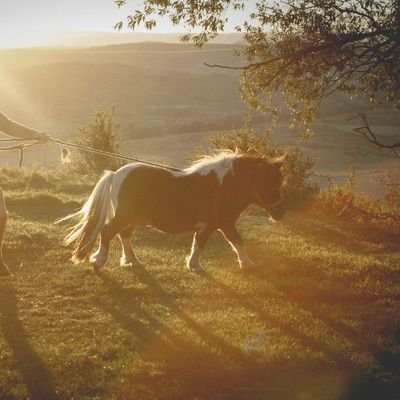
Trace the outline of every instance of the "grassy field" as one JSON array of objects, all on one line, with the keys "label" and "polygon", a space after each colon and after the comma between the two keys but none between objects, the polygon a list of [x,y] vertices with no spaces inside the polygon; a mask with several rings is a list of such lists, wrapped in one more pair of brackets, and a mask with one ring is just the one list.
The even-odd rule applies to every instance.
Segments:
[{"label": "grassy field", "polygon": [[212,237],[203,255],[204,274],[187,272],[183,265],[191,243],[190,235],[165,235],[150,229],[139,230],[134,236],[137,252],[145,267],[131,269],[118,267],[119,245],[114,243],[110,264],[97,276],[88,264],[74,265],[69,262],[70,249],[63,247],[64,228],[52,222],[79,206],[90,191],[93,178],[77,178],[67,173],[45,173],[7,169],[0,172],[10,214],[5,245],[5,256],[14,273],[13,277],[0,279],[0,399],[279,399],[398,399],[400,390],[400,244],[398,236],[368,227],[291,212],[281,224],[271,224],[263,213],[256,211],[247,212],[239,221],[239,228],[248,244],[251,257],[261,263],[252,273],[241,273],[230,248],[218,233]]}]

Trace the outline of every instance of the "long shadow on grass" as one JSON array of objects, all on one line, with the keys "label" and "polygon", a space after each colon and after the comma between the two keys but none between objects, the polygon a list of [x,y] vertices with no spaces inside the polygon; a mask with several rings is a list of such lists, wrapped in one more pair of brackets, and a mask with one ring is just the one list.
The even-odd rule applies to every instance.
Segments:
[{"label": "long shadow on grass", "polygon": [[[33,265],[37,262],[43,262],[43,257],[47,250],[52,248],[57,244],[54,238],[46,232],[20,232],[14,235],[14,243],[9,245],[5,242],[4,257],[12,271],[17,272],[22,262],[25,266]],[[23,248],[23,257],[21,257],[21,248]],[[59,245],[61,248],[61,239]]]},{"label": "long shadow on grass", "polygon": [[[143,283],[151,290],[150,295],[154,304],[158,303],[166,308],[169,313],[183,322],[187,327],[212,348],[216,349],[230,355],[235,360],[242,364],[247,357],[240,350],[229,344],[221,338],[217,336],[190,317],[168,292],[166,292],[153,276],[140,266],[135,266],[134,273],[139,279]],[[114,306],[108,306],[108,311],[112,314],[114,318],[134,332],[143,339],[148,338],[149,332],[166,332],[174,338],[172,333],[167,326],[144,310],[137,306],[132,300],[134,296],[133,289],[127,289],[110,276],[101,273],[104,282],[108,285],[114,301]],[[134,323],[129,316],[123,313],[122,309],[134,314],[140,319],[144,318],[147,322],[145,326],[136,319]],[[175,336],[178,344],[183,340],[182,337]]]},{"label": "long shadow on grass", "polygon": [[[356,368],[357,364],[344,354],[319,340],[300,331],[289,323],[272,315],[263,309],[260,305],[253,301],[249,300],[249,297],[239,293],[227,285],[221,282],[214,277],[205,272],[204,274],[214,286],[238,304],[254,313],[260,317],[260,319],[275,327],[279,328],[283,332],[289,336],[297,340],[312,349],[323,352],[328,356],[330,360],[341,366],[351,369]],[[262,279],[260,272],[256,270],[254,272],[258,278]]]},{"label": "long shadow on grass", "polygon": [[[361,351],[375,353],[381,350],[378,344],[368,338],[362,326],[357,329],[345,324],[338,317],[332,318],[327,311],[327,307],[339,309],[341,304],[345,307],[354,306],[363,306],[366,310],[375,308],[373,304],[369,304],[376,300],[370,296],[352,291],[348,297],[343,296],[340,300],[336,294],[336,302],[329,301],[330,299],[329,293],[325,294],[325,298],[317,295],[319,294],[314,292],[312,300],[309,293],[302,296],[292,292],[286,288],[282,287],[278,283],[274,282],[274,286],[284,294],[285,298],[293,304],[302,309],[307,311],[313,318],[322,322],[335,332],[349,340],[353,346]],[[346,315],[349,317],[358,318],[354,315]],[[327,283],[326,291],[329,291]],[[369,324],[372,321],[364,321]],[[388,325],[393,323],[388,321]]]},{"label": "long shadow on grass", "polygon": [[[346,279],[339,275],[323,273],[319,261],[308,262],[301,265],[300,261],[285,256],[275,257],[279,265],[284,264],[286,268],[284,277],[279,268],[269,263],[256,271],[257,277],[269,282],[287,301],[310,314],[314,319],[320,321],[332,330],[348,340],[354,347],[364,352],[376,353],[381,351],[381,346],[365,333],[389,335],[397,329],[397,309],[388,307],[387,304],[392,304],[400,299],[399,294],[394,289],[392,293],[378,293],[367,286],[359,287],[353,284],[354,277]],[[399,280],[398,271],[387,271],[380,268],[364,271],[372,282],[380,280],[394,286]],[[346,269],[346,265],[337,266],[337,270]],[[364,275],[358,274],[356,279],[361,280]],[[354,325],[347,323],[354,320]]]},{"label": "long shadow on grass", "polygon": [[[397,399],[400,392],[400,331],[396,332],[391,340],[383,347],[369,337],[367,333],[386,335],[388,340],[392,332],[399,328],[397,324],[397,315],[394,310],[392,315],[388,314],[383,322],[378,316],[376,322],[373,316],[379,314],[379,306],[383,314],[388,313],[387,306],[376,304],[384,298],[352,290],[351,297],[340,298],[336,296],[333,301],[329,293],[336,288],[332,288],[329,280],[325,286],[326,293],[322,296],[317,293],[299,293],[288,288],[275,279],[273,283],[276,288],[282,292],[286,299],[300,308],[309,312],[312,317],[322,322],[332,330],[349,341],[354,349],[363,353],[368,353],[375,358],[370,366],[357,371],[353,376],[358,376],[349,386],[342,398],[347,400],[364,399],[376,399],[381,398],[387,400]],[[351,318],[357,321],[356,328],[344,323],[337,315],[342,306],[346,311],[350,306],[352,311],[344,315],[344,319]],[[362,309],[366,311],[361,315],[357,315],[353,309]],[[395,300],[397,296],[387,296],[387,299]],[[330,316],[330,311],[337,317]]]},{"label": "long shadow on grass", "polygon": [[142,267],[135,267],[134,273],[138,279],[150,289],[149,297],[154,304],[164,307],[170,315],[171,322],[175,319],[183,323],[183,331],[188,330],[191,334],[173,332],[173,328],[168,325],[169,320],[162,321],[136,304],[131,300],[137,295],[134,289],[127,289],[110,276],[105,274],[99,275],[108,286],[113,302],[108,304],[100,304],[104,310],[112,315],[116,322],[132,333],[134,337],[140,339],[140,349],[144,357],[154,363],[162,363],[162,376],[158,373],[155,377],[145,369],[134,372],[127,384],[130,395],[145,396],[135,392],[140,387],[144,387],[149,397],[158,396],[163,393],[160,398],[186,398],[192,396],[200,398],[207,398],[212,395],[221,398],[228,398],[235,393],[235,398],[246,398],[239,393],[241,389],[251,387],[254,382],[270,380],[265,368],[257,359],[253,358],[215,334],[208,328],[194,320],[172,296],[162,288],[155,278]]},{"label": "long shadow on grass", "polygon": [[55,389],[52,376],[44,363],[29,342],[27,334],[18,316],[18,310],[16,292],[14,287],[10,284],[6,284],[1,286],[0,297],[0,327],[5,339],[12,350],[15,358],[17,367],[21,373],[23,381],[29,394],[29,398],[33,400],[52,400],[58,398]]},{"label": "long shadow on grass", "polygon": [[400,331],[397,331],[392,340],[385,349],[382,350],[376,355],[375,362],[357,378],[353,382],[340,400],[356,400],[360,399],[367,400],[374,400],[378,399],[391,400],[398,400],[400,391]]},{"label": "long shadow on grass", "polygon": [[[110,296],[107,300],[101,299],[96,301],[96,305],[100,307],[106,312],[112,316],[116,322],[126,330],[132,333],[138,340],[139,346],[144,346],[152,339],[165,329],[164,325],[157,319],[141,308],[134,300],[137,294],[134,288],[127,288],[123,286],[109,274],[101,272],[96,273],[106,286]],[[154,299],[154,303],[161,300],[159,299]]]}]

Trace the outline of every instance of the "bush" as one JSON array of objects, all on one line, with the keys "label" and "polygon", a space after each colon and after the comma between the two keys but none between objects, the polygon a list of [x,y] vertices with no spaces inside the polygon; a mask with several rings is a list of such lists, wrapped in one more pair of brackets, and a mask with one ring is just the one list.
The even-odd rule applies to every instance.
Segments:
[{"label": "bush", "polygon": [[388,207],[392,209],[394,213],[397,213],[400,217],[400,179],[396,180],[389,172],[380,182],[383,187],[385,191],[385,195],[384,198],[388,206]]},{"label": "bush", "polygon": [[[282,195],[287,205],[292,206],[298,206],[303,204],[308,200],[314,197],[319,190],[317,185],[309,180],[311,175],[315,160],[308,156],[304,156],[300,149],[296,148],[287,152],[286,160],[283,167],[283,171],[285,176],[285,183]],[[270,158],[278,157],[284,154],[285,150],[276,145],[271,139],[269,134],[265,134],[261,135],[250,129],[245,128],[240,130],[229,133],[222,133],[209,139],[215,149],[237,151],[240,153]]]},{"label": "bush", "polygon": [[[101,111],[95,112],[92,122],[86,127],[80,127],[78,136],[75,141],[77,144],[91,148],[114,153],[119,153],[121,140],[119,130],[119,125],[115,124],[114,117],[114,107],[109,111]],[[116,170],[123,164],[120,160],[107,156],[81,151],[75,168],[80,172],[91,173],[100,173],[105,170]]]},{"label": "bush", "polygon": [[333,216],[338,217],[352,221],[364,223],[373,223],[383,227],[392,229],[396,231],[400,230],[400,182],[396,182],[392,176],[388,175],[380,181],[385,191],[385,195],[383,200],[374,199],[364,195],[356,194],[355,188],[356,182],[356,177],[355,170],[351,169],[350,173],[348,174],[347,181],[344,185],[339,185],[330,180],[328,187],[317,196],[312,208],[318,214]]},{"label": "bush", "polygon": [[337,184],[329,177],[328,187],[325,190],[321,191],[313,204],[313,209],[326,215],[336,216],[344,212],[346,207],[350,204],[354,202],[355,197],[355,171],[353,168],[348,175],[346,183],[342,185]]}]

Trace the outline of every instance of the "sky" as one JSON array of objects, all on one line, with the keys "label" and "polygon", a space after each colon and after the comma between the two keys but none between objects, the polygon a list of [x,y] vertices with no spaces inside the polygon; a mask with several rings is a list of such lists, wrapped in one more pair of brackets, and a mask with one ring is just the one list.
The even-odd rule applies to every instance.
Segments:
[{"label": "sky", "polygon": [[51,33],[56,34],[61,31],[112,31],[115,23],[127,15],[129,9],[119,10],[112,0],[0,0],[0,46],[5,46],[9,47],[16,45],[30,44],[39,40],[44,40]]},{"label": "sky", "polygon": [[[119,9],[112,0],[0,0],[0,47],[22,47],[41,44],[46,44],[46,40],[53,39],[62,32],[69,31],[86,31],[113,32],[113,27],[118,21],[123,20],[136,7],[133,5],[141,2],[131,0],[126,7]],[[183,32],[182,28],[171,26],[166,19],[162,19],[156,32],[169,33]],[[231,15],[232,20],[231,31],[236,23],[240,21],[241,15]]]}]

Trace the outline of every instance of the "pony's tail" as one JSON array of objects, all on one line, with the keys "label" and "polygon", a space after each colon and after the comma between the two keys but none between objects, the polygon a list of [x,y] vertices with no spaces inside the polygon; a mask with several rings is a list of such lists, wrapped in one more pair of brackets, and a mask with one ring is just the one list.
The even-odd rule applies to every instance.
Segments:
[{"label": "pony's tail", "polygon": [[57,223],[79,217],[79,222],[71,228],[69,233],[64,240],[66,244],[74,244],[73,252],[71,260],[77,263],[83,261],[89,254],[93,247],[100,232],[103,227],[113,216],[113,209],[111,197],[111,188],[114,172],[110,171],[106,171],[97,183],[90,196],[80,210],[63,218],[56,221]]}]

